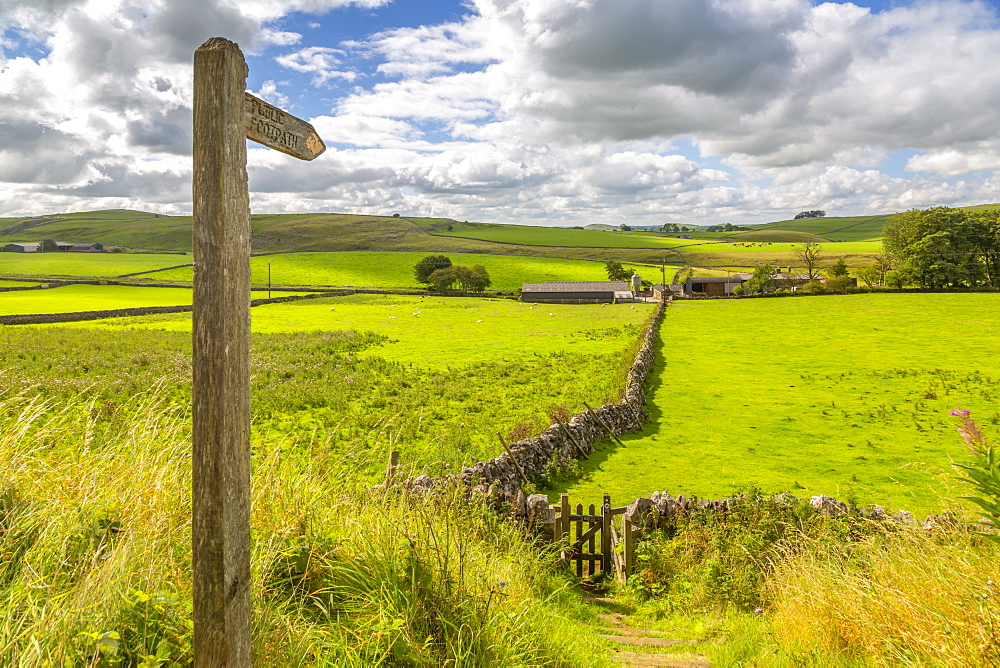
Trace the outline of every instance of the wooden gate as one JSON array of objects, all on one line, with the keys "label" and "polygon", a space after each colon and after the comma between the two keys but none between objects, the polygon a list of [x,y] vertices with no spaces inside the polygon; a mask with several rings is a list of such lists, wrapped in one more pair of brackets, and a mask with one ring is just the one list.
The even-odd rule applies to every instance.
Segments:
[{"label": "wooden gate", "polygon": [[[603,494],[602,504],[597,508],[591,503],[585,512],[584,504],[578,503],[574,511],[570,504],[568,494],[562,493],[559,505],[549,506],[555,511],[553,539],[563,546],[560,553],[565,563],[575,562],[575,570],[578,577],[592,576],[600,572],[615,574],[622,582],[633,569],[633,524],[626,516],[627,507],[612,508],[609,493]],[[616,516],[621,516],[621,522],[616,521]]]}]

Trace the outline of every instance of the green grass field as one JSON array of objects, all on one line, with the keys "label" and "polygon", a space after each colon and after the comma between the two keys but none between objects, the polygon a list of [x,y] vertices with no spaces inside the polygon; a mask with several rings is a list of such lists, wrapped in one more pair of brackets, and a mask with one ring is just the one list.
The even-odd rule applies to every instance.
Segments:
[{"label": "green grass field", "polygon": [[[61,313],[143,307],[188,305],[192,303],[192,290],[188,288],[167,288],[81,285],[70,285],[44,290],[0,292],[0,315]],[[267,298],[267,291],[253,291],[252,298]],[[292,294],[282,292],[271,296],[282,296]]]},{"label": "green grass field", "polygon": [[[653,305],[540,305],[533,307],[510,300],[404,296],[354,295],[257,306],[251,312],[252,331],[261,334],[351,330],[371,332],[388,337],[386,342],[360,354],[442,370],[453,366],[486,362],[508,362],[561,354],[594,355],[607,353],[609,341],[621,346],[638,335],[639,324],[649,317]],[[157,329],[167,331],[191,331],[190,315],[177,314],[81,322],[70,326],[111,330],[126,328]]]},{"label": "green grass field", "polygon": [[875,241],[880,239],[882,228],[892,214],[885,215],[845,217],[833,217],[780,221],[757,226],[753,229],[760,231],[771,231],[788,230],[806,232],[834,241],[842,242],[865,241]]},{"label": "green grass field", "polygon": [[713,498],[730,495],[736,486],[757,484],[766,492],[788,491],[800,497],[820,494],[915,511],[929,511],[950,504],[938,496],[954,498],[952,459],[965,456],[948,413],[958,406],[971,410],[995,438],[999,421],[996,384],[1000,379],[1000,350],[995,343],[1000,327],[1000,310],[996,295],[958,294],[875,294],[846,296],[673,303],[669,308],[661,330],[661,345],[649,395],[649,411],[655,422],[642,433],[623,436],[626,447],[603,451],[584,464],[586,478],[568,488],[573,497],[598,499],[605,490],[621,501],[661,490]]},{"label": "green grass field", "polygon": [[27,275],[99,278],[111,278],[131,273],[148,271],[192,262],[192,255],[166,254],[69,253],[0,253],[0,275]]},{"label": "green grass field", "polygon": [[[652,305],[530,307],[508,300],[401,297],[360,295],[257,306],[251,312],[253,335],[253,407],[255,439],[325,444],[353,460],[357,475],[366,480],[383,468],[386,447],[399,445],[409,472],[422,467],[436,475],[497,455],[496,431],[507,433],[521,425],[538,432],[548,426],[547,412],[554,406],[586,401],[595,404],[617,397],[642,327],[652,313]],[[190,396],[190,314],[183,313],[32,326],[6,326],[0,344],[0,372],[15,387],[25,383],[44,395],[77,397],[79,392],[99,402],[117,403],[155,386],[153,400],[186,406]],[[173,289],[135,288],[139,293]]]},{"label": "green grass field", "polygon": [[[252,282],[266,285],[269,265],[273,284],[302,285],[328,285],[362,287],[422,287],[414,278],[413,267],[428,253],[384,252],[337,252],[333,253],[304,253],[269,255],[251,258]],[[567,281],[574,280],[606,280],[603,263],[592,261],[478,254],[444,253],[457,265],[483,265],[489,273],[493,283],[490,289],[510,291],[519,290],[523,282]],[[191,280],[192,273],[190,268],[153,273],[150,278],[169,280]]]},{"label": "green grass field", "polygon": [[[725,243],[709,243],[691,244],[679,249],[683,255],[702,252],[716,254],[721,253],[742,255],[747,254],[790,254],[803,247],[803,243],[785,243],[773,242],[761,246],[761,242],[749,241],[741,246],[741,242]],[[882,249],[881,241],[861,242],[820,243],[820,250],[825,253],[838,255],[846,253],[879,253]]]},{"label": "green grass field", "polygon": [[[371,287],[423,287],[414,280],[413,267],[427,252],[392,252],[345,251],[325,252],[284,253],[251,258],[252,281],[259,285],[267,285],[269,264],[272,283],[276,285],[309,285]],[[61,253],[31,254],[0,253],[0,274],[23,276],[36,275],[93,278],[111,278],[134,272],[147,271],[184,264],[193,261],[192,255],[156,254],[143,255],[121,254],[65,254]],[[446,253],[455,264],[470,266],[480,264],[486,267],[492,278],[494,290],[516,291],[526,282],[593,280],[607,280],[601,261],[479,254]],[[192,267],[182,267],[129,278],[136,281],[166,281],[191,282]],[[676,271],[679,265],[667,265],[667,272]]]}]

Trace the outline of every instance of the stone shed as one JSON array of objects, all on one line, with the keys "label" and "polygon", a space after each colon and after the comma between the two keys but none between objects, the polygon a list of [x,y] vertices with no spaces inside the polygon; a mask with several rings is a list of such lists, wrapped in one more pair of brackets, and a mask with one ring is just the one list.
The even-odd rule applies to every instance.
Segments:
[{"label": "stone shed", "polygon": [[584,304],[591,303],[609,303],[630,302],[635,299],[628,283],[621,281],[557,281],[544,283],[526,283],[522,285],[521,301],[536,303]]}]

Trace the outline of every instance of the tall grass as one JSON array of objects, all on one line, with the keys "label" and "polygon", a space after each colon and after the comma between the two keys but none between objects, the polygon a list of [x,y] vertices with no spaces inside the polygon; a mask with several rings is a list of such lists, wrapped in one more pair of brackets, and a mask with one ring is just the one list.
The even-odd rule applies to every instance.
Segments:
[{"label": "tall grass", "polygon": [[[253,452],[252,554],[254,610],[254,655],[258,665],[591,665],[603,653],[597,640],[573,622],[587,613],[569,591],[569,579],[554,568],[552,555],[527,541],[520,528],[449,493],[421,500],[374,495],[364,490],[347,459],[316,446],[288,448],[281,439],[263,441]],[[107,410],[99,400],[42,399],[25,393],[0,397],[0,665],[185,665],[191,661],[190,500],[189,422],[182,409],[158,399],[154,389]]]},{"label": "tall grass", "polygon": [[931,531],[913,527],[899,531],[883,532],[855,545],[812,541],[789,545],[770,583],[773,601],[775,631],[782,644],[794,655],[814,654],[847,660],[863,658],[876,665],[1000,666],[1000,548],[957,528]]},{"label": "tall grass", "polygon": [[749,494],[731,499],[726,515],[698,510],[677,520],[666,529],[644,537],[637,547],[638,568],[623,592],[637,599],[639,616],[654,620],[703,616],[720,619],[728,642],[712,654],[719,665],[794,666],[894,666],[899,665],[1000,666],[1000,544],[974,531],[983,525],[966,523],[970,518],[948,513],[925,525],[869,519],[859,512],[829,516],[800,501],[762,498]]}]

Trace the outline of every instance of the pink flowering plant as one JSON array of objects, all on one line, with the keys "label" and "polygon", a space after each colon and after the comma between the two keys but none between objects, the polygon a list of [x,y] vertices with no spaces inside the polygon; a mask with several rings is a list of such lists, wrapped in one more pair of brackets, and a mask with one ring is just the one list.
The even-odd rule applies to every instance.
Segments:
[{"label": "pink flowering plant", "polygon": [[[1000,532],[1000,464],[993,446],[986,443],[986,439],[979,426],[972,418],[968,410],[957,408],[949,414],[959,418],[958,431],[966,447],[973,456],[972,462],[965,464],[956,464],[964,473],[963,480],[972,486],[979,496],[961,497],[978,505],[982,510],[981,514],[994,529]],[[990,540],[1000,543],[1000,533],[983,533],[982,535]]]}]

